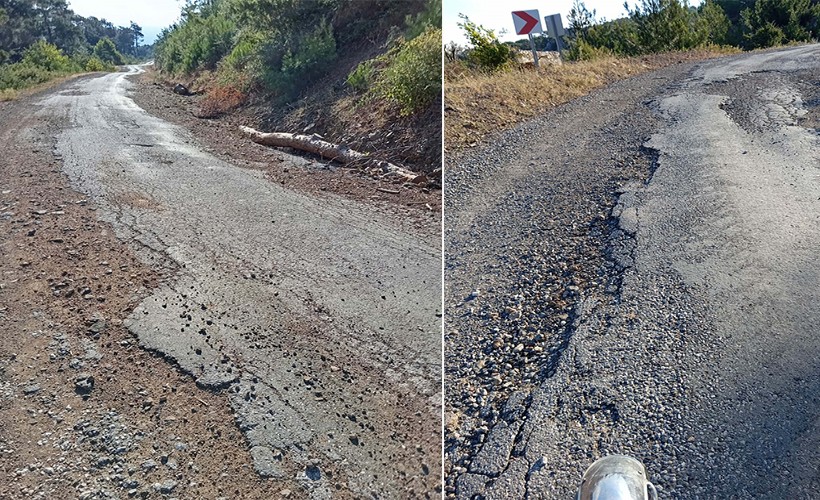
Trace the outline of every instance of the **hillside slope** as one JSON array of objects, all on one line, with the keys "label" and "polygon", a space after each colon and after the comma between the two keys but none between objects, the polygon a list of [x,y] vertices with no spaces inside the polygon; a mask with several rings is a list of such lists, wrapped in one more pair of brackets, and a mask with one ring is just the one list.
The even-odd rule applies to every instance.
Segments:
[{"label": "hillside slope", "polygon": [[216,0],[185,9],[182,23],[164,31],[156,45],[156,79],[166,85],[182,83],[195,92],[193,113],[200,118],[224,122],[240,122],[265,131],[318,134],[329,140],[417,172],[431,174],[433,188],[439,184],[441,149],[440,1],[416,0],[403,2],[357,1],[293,2],[288,8],[241,0]]}]

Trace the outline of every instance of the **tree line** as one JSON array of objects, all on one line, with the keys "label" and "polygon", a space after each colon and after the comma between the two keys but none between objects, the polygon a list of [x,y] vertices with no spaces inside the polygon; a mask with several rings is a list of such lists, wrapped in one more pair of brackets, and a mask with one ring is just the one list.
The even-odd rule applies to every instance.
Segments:
[{"label": "tree line", "polygon": [[[634,56],[662,52],[688,50],[711,45],[736,47],[746,50],[776,46],[794,42],[805,42],[820,39],[820,0],[704,0],[698,7],[690,6],[687,0],[642,0],[633,6],[625,1],[624,6],[628,16],[613,20],[598,19],[595,10],[589,10],[582,0],[575,0],[567,20],[567,35],[563,38],[568,49],[564,55],[571,60],[587,60],[605,56]],[[466,51],[451,43],[445,49],[445,57],[451,60],[462,59],[471,66],[491,70],[503,67],[511,61],[516,50],[529,50],[529,40],[501,43],[494,31],[478,25],[462,14],[461,26],[472,46]],[[556,50],[555,42],[547,35],[534,36],[537,50]]]},{"label": "tree line", "polygon": [[707,45],[729,45],[747,50],[775,46],[793,42],[806,42],[820,37],[820,0],[706,0],[698,7],[690,6],[686,0],[643,0],[634,6],[624,3],[629,16],[611,21],[597,21],[595,10],[589,11],[582,0],[575,0],[568,19],[569,29],[572,34],[569,56],[575,59],[588,59],[603,54],[630,56],[668,51],[693,49]]},{"label": "tree line", "polygon": [[47,81],[56,76],[83,71],[95,71],[112,70],[114,66],[150,56],[151,46],[140,45],[143,39],[142,27],[133,22],[126,26],[116,26],[107,20],[77,15],[68,6],[66,0],[0,0],[0,90],[19,89]]},{"label": "tree line", "polygon": [[66,0],[0,0],[0,63],[13,63],[21,60],[26,49],[41,40],[56,47],[69,57],[90,54],[99,41],[105,38],[109,39],[120,54],[137,58],[147,55],[149,47],[139,45],[143,39],[142,28],[132,21],[129,26],[116,26],[107,20],[77,15],[69,8]]}]

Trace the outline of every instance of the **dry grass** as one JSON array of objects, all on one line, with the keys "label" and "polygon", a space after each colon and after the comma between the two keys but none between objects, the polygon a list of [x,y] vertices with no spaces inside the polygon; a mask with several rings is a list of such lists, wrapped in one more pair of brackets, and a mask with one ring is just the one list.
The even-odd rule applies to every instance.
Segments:
[{"label": "dry grass", "polygon": [[198,117],[205,118],[213,118],[237,109],[247,101],[248,95],[235,86],[227,84],[225,85],[217,85],[207,90],[205,97],[201,100],[199,113]]},{"label": "dry grass", "polygon": [[447,153],[453,153],[479,144],[495,133],[512,127],[551,108],[586,94],[597,88],[619,80],[674,64],[711,58],[738,52],[736,49],[709,48],[695,51],[652,55],[636,58],[609,58],[543,67],[540,72],[523,67],[505,72],[490,74],[466,69],[460,64],[448,64],[445,68],[444,100],[445,104],[445,148]]},{"label": "dry grass", "polygon": [[85,73],[80,73],[56,77],[46,82],[23,89],[18,90],[12,89],[0,89],[0,102],[11,101],[30,96],[49,89],[65,82],[91,73],[83,72]]}]

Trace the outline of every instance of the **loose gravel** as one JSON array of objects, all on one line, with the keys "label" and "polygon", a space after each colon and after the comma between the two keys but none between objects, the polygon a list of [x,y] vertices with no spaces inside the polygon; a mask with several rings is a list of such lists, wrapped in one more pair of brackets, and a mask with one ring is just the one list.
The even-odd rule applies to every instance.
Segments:
[{"label": "loose gravel", "polygon": [[[450,498],[567,498],[573,495],[584,468],[601,455],[626,452],[643,460],[662,496],[673,498],[770,498],[778,491],[793,497],[811,497],[817,486],[797,453],[814,460],[811,404],[817,393],[799,376],[789,385],[785,379],[812,366],[813,341],[806,336],[816,315],[806,309],[782,310],[737,284],[757,275],[764,290],[770,276],[754,271],[754,259],[743,251],[744,237],[727,221],[746,217],[727,212],[725,185],[712,178],[709,151],[691,140],[657,171],[658,155],[643,144],[670,155],[669,137],[677,137],[678,101],[707,106],[726,91],[728,114],[751,134],[767,119],[809,127],[816,119],[810,82],[817,74],[802,72],[790,57],[767,53],[759,56],[768,65],[795,68],[763,78],[750,75],[746,84],[715,80],[712,86],[698,87],[704,69],[717,76],[724,63],[745,73],[756,64],[737,56],[716,62],[677,66],[613,85],[498,137],[492,146],[460,158],[450,158],[446,188],[445,364],[446,368],[445,493]],[[796,143],[816,148],[804,132],[789,129],[782,146],[773,131],[753,152],[763,155],[787,154]],[[808,323],[793,334],[799,347],[765,327],[802,314]],[[723,144],[710,128],[708,139],[719,143],[724,159],[742,165],[745,151],[730,151],[735,137]],[[802,257],[809,275],[794,276],[794,283],[810,282],[815,263]],[[808,287],[793,300],[799,307],[814,292]],[[726,267],[719,255],[741,254]],[[796,58],[808,56],[814,48],[795,49]],[[807,167],[784,171],[804,178]],[[793,353],[791,365],[778,353]],[[803,92],[804,105],[789,89]],[[760,90],[768,85],[777,91],[773,95]],[[722,175],[736,175],[726,164]],[[794,209],[784,201],[780,211]]]},{"label": "loose gravel", "polygon": [[[489,429],[502,419],[504,405],[514,392],[527,399],[531,390],[555,373],[556,365],[576,327],[572,326],[584,297],[592,295],[614,297],[619,289],[620,272],[612,240],[617,221],[611,216],[620,192],[631,182],[648,180],[653,170],[654,155],[642,147],[657,119],[649,105],[652,97],[669,89],[693,66],[688,63],[620,82],[569,104],[499,136],[489,147],[462,157],[447,159],[445,190],[445,276],[446,428],[447,494],[455,494],[455,479],[467,470],[486,439]],[[628,250],[622,249],[623,259],[629,259]]]}]

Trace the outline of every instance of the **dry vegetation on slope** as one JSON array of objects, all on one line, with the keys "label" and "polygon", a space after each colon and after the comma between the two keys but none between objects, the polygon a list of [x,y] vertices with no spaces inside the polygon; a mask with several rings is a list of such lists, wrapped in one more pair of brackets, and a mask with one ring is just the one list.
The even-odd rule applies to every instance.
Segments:
[{"label": "dry vegetation on slope", "polygon": [[594,60],[545,66],[539,71],[524,66],[509,71],[489,72],[468,69],[460,63],[447,63],[444,70],[445,106],[445,151],[451,154],[476,146],[498,132],[512,127],[522,121],[540,114],[546,110],[586,94],[597,88],[619,80],[674,64],[715,57],[739,51],[734,49],[721,49],[713,48],[627,58],[608,57]]}]

